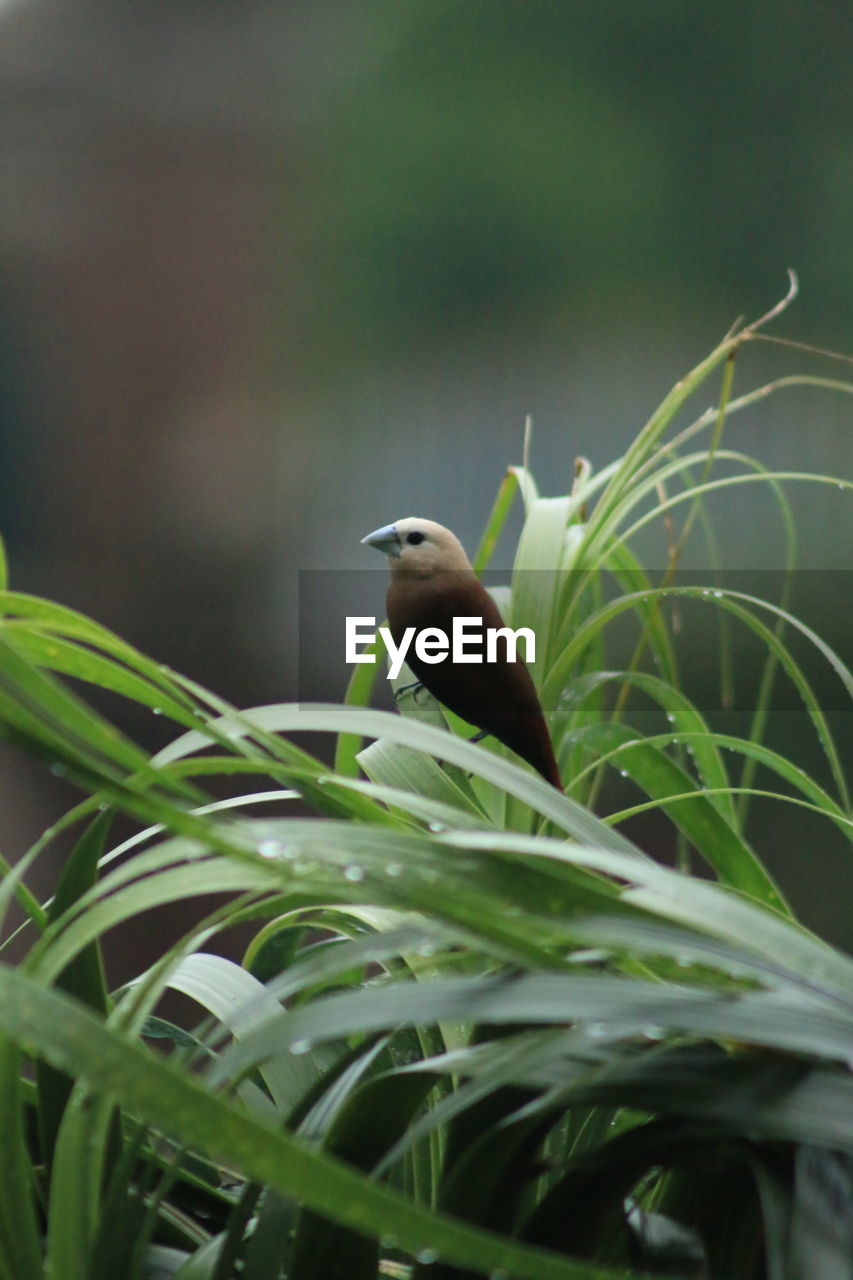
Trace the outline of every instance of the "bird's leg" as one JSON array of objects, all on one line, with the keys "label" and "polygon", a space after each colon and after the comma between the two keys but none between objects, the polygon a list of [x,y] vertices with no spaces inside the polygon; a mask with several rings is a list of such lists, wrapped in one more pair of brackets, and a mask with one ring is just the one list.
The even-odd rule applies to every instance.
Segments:
[{"label": "bird's leg", "polygon": [[410,691],[414,691],[412,696],[417,700],[417,692],[424,687],[422,681],[416,680],[395,689],[393,695],[395,702],[399,701],[402,695]]},{"label": "bird's leg", "polygon": [[[480,730],[468,739],[470,742],[475,743],[480,741],[489,736],[488,730]],[[474,776],[473,773],[468,773],[467,776],[469,779]]]}]

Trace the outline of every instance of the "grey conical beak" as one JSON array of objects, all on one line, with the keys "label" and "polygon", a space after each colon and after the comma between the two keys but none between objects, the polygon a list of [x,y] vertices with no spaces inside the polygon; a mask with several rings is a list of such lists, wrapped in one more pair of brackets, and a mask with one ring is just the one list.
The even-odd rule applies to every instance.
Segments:
[{"label": "grey conical beak", "polygon": [[392,524],[380,528],[372,532],[361,540],[362,544],[371,546],[386,555],[396,557],[400,556],[401,544],[400,539],[396,530],[396,526]]}]

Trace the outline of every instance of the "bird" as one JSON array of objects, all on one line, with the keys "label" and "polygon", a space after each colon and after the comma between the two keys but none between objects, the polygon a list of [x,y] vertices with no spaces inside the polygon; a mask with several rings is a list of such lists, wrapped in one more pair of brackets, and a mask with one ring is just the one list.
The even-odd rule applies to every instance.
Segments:
[{"label": "bird", "polygon": [[[373,531],[360,541],[386,555],[391,573],[386,601],[389,627],[394,643],[399,647],[408,628],[415,628],[415,635],[428,628],[437,628],[450,638],[455,618],[478,618],[485,629],[505,627],[495,602],[476,576],[461,542],[449,529],[427,518],[407,517]],[[454,661],[452,650],[440,662],[424,663],[410,644],[405,657],[415,676],[440,703],[480,731],[475,737],[492,736],[515,752],[558,790],[563,790],[548,728],[529,670],[519,655],[514,662],[508,660],[506,643],[496,643],[495,660],[473,664]],[[477,628],[471,625],[470,634],[476,634]]]}]

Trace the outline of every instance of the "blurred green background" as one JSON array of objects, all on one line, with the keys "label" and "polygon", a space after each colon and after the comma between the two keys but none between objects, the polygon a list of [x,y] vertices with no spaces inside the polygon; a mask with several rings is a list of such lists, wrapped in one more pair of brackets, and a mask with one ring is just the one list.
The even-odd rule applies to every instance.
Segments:
[{"label": "blurred green background", "polygon": [[[853,268],[850,5],[836,0],[693,3],[673,0],[586,4],[539,0],[290,0],[285,4],[219,0],[12,0],[0,6],[0,517],[18,589],[44,593],[92,614],[146,650],[244,705],[296,696],[299,569],[376,566],[358,539],[401,514],[426,514],[451,526],[473,547],[506,464],[520,459],[524,414],[534,416],[533,466],[545,493],[566,491],[578,453],[601,467],[622,450],[671,385],[713,346],[739,314],[759,315],[786,291],[786,267],[798,269],[802,296],[773,332],[825,347],[850,351]],[[849,472],[850,399],[801,388],[733,421],[730,444],[775,466]],[[848,569],[853,529],[843,496],[804,487],[792,492],[806,569]],[[728,566],[778,568],[781,536],[772,504],[749,488],[718,504]],[[12,853],[44,827],[43,783],[4,752],[2,839]],[[739,360],[736,392],[786,372],[844,376],[844,368],[792,350],[755,344]],[[329,696],[341,695],[345,672],[337,654],[330,657]],[[847,616],[835,598],[824,610],[836,625]],[[157,726],[129,726],[151,741]]]}]

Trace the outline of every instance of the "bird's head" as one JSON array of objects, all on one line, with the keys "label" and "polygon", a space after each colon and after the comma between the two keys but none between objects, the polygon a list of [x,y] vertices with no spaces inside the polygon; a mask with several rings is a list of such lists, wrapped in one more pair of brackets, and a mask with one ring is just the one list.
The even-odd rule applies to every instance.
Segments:
[{"label": "bird's head", "polygon": [[392,572],[410,572],[420,575],[451,571],[472,571],[470,563],[462,545],[452,532],[436,522],[421,517],[406,517],[374,531],[361,540],[363,544],[374,547],[387,556]]}]

